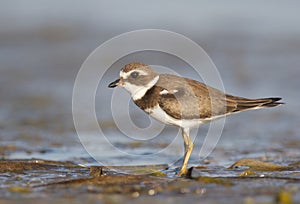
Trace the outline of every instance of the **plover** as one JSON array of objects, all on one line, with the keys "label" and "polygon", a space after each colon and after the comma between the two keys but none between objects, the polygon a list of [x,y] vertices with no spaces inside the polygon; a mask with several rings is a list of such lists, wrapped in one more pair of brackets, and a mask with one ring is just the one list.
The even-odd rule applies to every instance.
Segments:
[{"label": "plover", "polygon": [[282,99],[278,97],[251,99],[230,95],[197,81],[190,79],[170,74],[158,74],[149,66],[140,62],[136,62],[125,65],[121,70],[119,78],[107,86],[113,88],[117,86],[122,87],[130,93],[134,103],[152,117],[166,124],[178,126],[181,130],[184,142],[184,156],[182,165],[178,175],[183,177],[187,172],[188,161],[193,149],[194,144],[189,135],[190,129],[219,118],[243,111],[277,106],[284,103],[278,101]]}]

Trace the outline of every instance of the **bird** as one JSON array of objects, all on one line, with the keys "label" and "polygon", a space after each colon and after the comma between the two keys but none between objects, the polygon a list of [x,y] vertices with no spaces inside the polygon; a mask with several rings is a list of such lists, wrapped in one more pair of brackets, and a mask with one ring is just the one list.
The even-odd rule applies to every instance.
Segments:
[{"label": "bird", "polygon": [[153,68],[146,64],[139,62],[132,62],[124,66],[120,71],[119,78],[109,84],[108,88],[121,87],[128,91],[135,104],[141,109],[155,119],[166,124],[179,127],[181,131],[184,143],[184,153],[183,162],[177,175],[180,176],[186,176],[188,172],[188,162],[194,146],[193,142],[189,135],[192,128],[198,127],[202,124],[208,123],[216,119],[220,118],[244,111],[278,106],[285,103],[279,101],[283,98],[276,97],[251,99],[227,94],[219,90],[198,81],[176,75],[164,73],[160,74],[156,73]]}]

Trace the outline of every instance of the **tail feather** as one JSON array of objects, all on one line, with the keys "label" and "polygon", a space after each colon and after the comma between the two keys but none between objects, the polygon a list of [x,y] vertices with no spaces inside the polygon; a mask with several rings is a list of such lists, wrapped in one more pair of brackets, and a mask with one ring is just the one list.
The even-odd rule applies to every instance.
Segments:
[{"label": "tail feather", "polygon": [[281,102],[277,102],[281,100],[281,98],[279,97],[263,98],[255,99],[251,99],[236,97],[229,97],[228,99],[227,97],[227,102],[229,102],[231,109],[227,111],[233,112],[237,112],[247,110],[264,108],[269,107],[274,107],[285,103]]}]

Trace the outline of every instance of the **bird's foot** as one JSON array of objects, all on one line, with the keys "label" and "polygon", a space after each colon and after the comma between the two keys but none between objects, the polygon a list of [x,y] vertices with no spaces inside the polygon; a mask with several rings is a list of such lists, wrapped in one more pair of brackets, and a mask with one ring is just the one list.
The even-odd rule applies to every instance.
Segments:
[{"label": "bird's foot", "polygon": [[182,177],[186,176],[188,172],[188,171],[187,167],[182,167],[180,170],[180,172],[176,174],[177,176]]}]

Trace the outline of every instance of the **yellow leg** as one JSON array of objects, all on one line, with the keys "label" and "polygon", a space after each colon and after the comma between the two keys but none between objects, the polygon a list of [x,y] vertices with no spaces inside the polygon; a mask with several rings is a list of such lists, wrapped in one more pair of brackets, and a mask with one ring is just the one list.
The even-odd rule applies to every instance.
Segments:
[{"label": "yellow leg", "polygon": [[184,152],[185,150],[184,158],[182,166],[178,175],[181,176],[187,174],[187,169],[188,161],[192,152],[194,146],[193,142],[189,136],[189,130],[187,127],[186,129],[182,128],[181,129],[184,142]]}]

